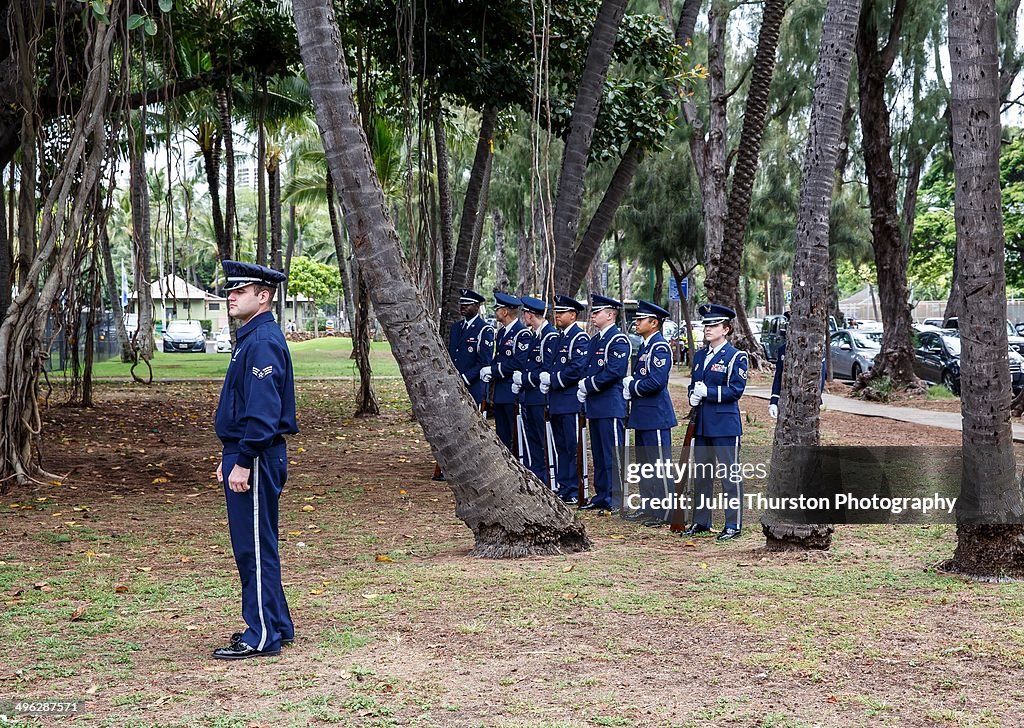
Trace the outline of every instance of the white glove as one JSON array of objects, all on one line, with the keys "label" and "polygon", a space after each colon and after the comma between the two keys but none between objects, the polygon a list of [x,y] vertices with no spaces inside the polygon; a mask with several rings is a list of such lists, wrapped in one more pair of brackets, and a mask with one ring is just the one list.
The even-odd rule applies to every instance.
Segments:
[{"label": "white glove", "polygon": [[514,371],[512,377],[514,384],[518,385],[522,385],[523,376],[521,371]]},{"label": "white glove", "polygon": [[628,388],[629,386],[635,379],[633,376],[627,376],[622,379],[622,384],[624,388]]},{"label": "white glove", "polygon": [[632,394],[628,387],[629,386],[624,386],[623,389],[623,398],[628,401],[632,399]]},{"label": "white glove", "polygon": [[691,394],[689,398],[689,402],[691,406],[695,407],[701,404],[703,398],[700,397],[695,394]]},{"label": "white glove", "polygon": [[492,378],[492,369],[489,365],[481,368],[479,376],[482,381],[486,383],[490,382]]},{"label": "white glove", "polygon": [[580,393],[582,393],[585,398],[587,391],[585,380],[579,380],[577,387]]},{"label": "white glove", "polygon": [[587,396],[586,392],[582,390],[577,390],[577,399],[581,404],[586,402]]},{"label": "white glove", "polygon": [[539,386],[539,389],[541,393],[546,395],[549,393],[550,389],[550,385],[542,382]]},{"label": "white glove", "polygon": [[551,379],[551,374],[548,372],[541,372],[539,375],[540,384],[545,385],[550,385]]},{"label": "white glove", "polygon": [[706,384],[702,381],[698,381],[694,383],[693,394],[698,396],[702,399],[707,397],[708,391]]},{"label": "white glove", "polygon": [[768,408],[768,412],[769,416],[773,419],[777,419],[778,415],[778,406],[775,404],[770,404]]},{"label": "white glove", "polygon": [[511,390],[513,394],[518,394],[521,392],[522,388],[521,384],[512,383]]}]

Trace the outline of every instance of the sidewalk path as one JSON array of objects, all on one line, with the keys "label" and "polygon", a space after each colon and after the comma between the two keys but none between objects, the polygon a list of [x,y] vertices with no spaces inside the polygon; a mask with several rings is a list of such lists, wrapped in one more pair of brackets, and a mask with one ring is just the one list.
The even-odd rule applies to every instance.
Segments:
[{"label": "sidewalk path", "polygon": [[[824,394],[823,399],[826,408],[830,410],[871,417],[883,418],[921,425],[960,431],[962,427],[962,419],[960,413],[941,412],[909,407],[901,407],[882,404],[828,394]],[[770,387],[752,386],[746,388],[744,394],[764,399],[770,399]],[[1015,424],[1013,426],[1013,438],[1015,442],[1024,442],[1024,424]]]}]

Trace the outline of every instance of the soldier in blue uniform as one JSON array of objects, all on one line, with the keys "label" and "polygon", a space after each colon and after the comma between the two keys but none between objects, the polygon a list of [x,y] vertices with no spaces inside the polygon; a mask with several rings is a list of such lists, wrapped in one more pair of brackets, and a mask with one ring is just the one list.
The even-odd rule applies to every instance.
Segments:
[{"label": "soldier in blue uniform", "polygon": [[[782,328],[780,332],[782,341],[777,351],[777,361],[772,386],[768,414],[773,419],[777,419],[779,412],[779,405],[781,390],[781,385],[785,360],[786,342],[786,328]],[[820,388],[824,389],[827,374],[826,369],[826,362],[823,354],[821,379]],[[790,318],[790,312],[787,311],[783,313],[787,326]]]},{"label": "soldier in blue uniform", "polygon": [[494,330],[479,314],[485,298],[472,289],[461,289],[459,303],[463,321],[452,325],[449,338],[449,352],[455,366],[478,406],[487,398],[487,384],[480,379],[480,372],[482,368],[491,364],[494,346]]},{"label": "soldier in blue uniform", "polygon": [[631,403],[626,428],[635,430],[635,450],[638,461],[663,463],[662,476],[641,481],[640,496],[644,500],[656,499],[662,501],[662,507],[655,508],[648,506],[642,508],[645,526],[656,527],[668,522],[669,510],[666,505],[672,494],[667,468],[671,451],[671,428],[678,425],[668,388],[668,384],[673,362],[671,349],[661,332],[661,327],[670,314],[667,310],[650,302],[639,300],[635,317],[636,331],[643,339],[632,368],[633,375],[623,378],[623,397]]},{"label": "soldier in blue uniform", "polygon": [[218,478],[224,483],[231,540],[242,589],[242,614],[247,628],[233,634],[230,644],[212,653],[217,659],[238,659],[279,654],[282,645],[294,640],[294,629],[282,585],[278,546],[278,511],[280,494],[287,478],[287,456],[284,436],[297,432],[292,364],[286,342],[271,311],[275,290],[286,278],[283,273],[263,266],[224,260],[229,315],[238,321],[236,343],[224,382],[215,418],[215,430],[223,445],[222,459],[217,471]]},{"label": "soldier in blue uniform", "polygon": [[[486,384],[494,380],[494,408],[496,431],[499,438],[510,450],[514,450],[515,437],[518,427],[515,414],[515,407],[518,401],[518,395],[512,391],[514,373],[527,368],[531,332],[519,321],[518,314],[523,302],[518,298],[502,292],[495,292],[495,316],[501,327],[495,334],[495,353],[492,364],[481,368],[480,377]],[[518,454],[526,463],[529,457],[522,442],[523,438],[520,432],[519,438],[523,452]]]},{"label": "soldier in blue uniform", "polygon": [[555,455],[550,449],[546,418],[547,396],[540,391],[540,373],[549,368],[555,353],[555,345],[559,332],[546,318],[547,303],[537,298],[522,296],[524,324],[530,329],[531,334],[527,365],[524,369],[513,373],[513,392],[520,392],[530,460],[526,465],[541,481],[553,485],[549,478]]},{"label": "soldier in blue uniform", "polygon": [[627,375],[631,348],[628,339],[614,323],[622,306],[618,300],[595,294],[591,294],[591,323],[599,332],[589,341],[587,365],[577,386],[577,399],[585,405],[590,430],[595,473],[595,495],[580,509],[613,511],[620,506],[621,495],[620,450],[624,443],[623,421],[626,414],[626,403],[622,393],[622,379]]},{"label": "soldier in blue uniform", "polygon": [[559,295],[555,297],[554,314],[555,322],[560,333],[554,341],[554,354],[546,371],[539,373],[540,391],[548,396],[548,404],[556,457],[556,472],[557,494],[565,502],[571,505],[578,504],[579,485],[577,467],[577,450],[582,406],[576,396],[578,383],[589,358],[589,336],[577,322],[579,313],[585,310],[585,305],[569,296]]},{"label": "soldier in blue uniform", "polygon": [[739,450],[742,427],[738,402],[744,391],[749,365],[746,353],[735,348],[727,339],[733,330],[734,310],[718,304],[703,304],[698,310],[704,325],[705,347],[695,354],[689,393],[690,406],[699,407],[694,445],[695,463],[706,465],[695,473],[695,505],[693,523],[684,535],[692,536],[711,531],[712,521],[710,503],[713,493],[713,470],[715,463],[726,466],[729,474],[722,479],[722,490],[726,503],[724,528],[717,537],[720,542],[740,537],[742,526],[742,479],[738,471]]}]

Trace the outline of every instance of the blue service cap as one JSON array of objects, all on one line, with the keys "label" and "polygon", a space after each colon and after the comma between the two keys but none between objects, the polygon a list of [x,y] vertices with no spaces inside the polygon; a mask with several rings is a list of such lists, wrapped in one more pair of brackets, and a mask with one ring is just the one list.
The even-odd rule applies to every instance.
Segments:
[{"label": "blue service cap", "polygon": [[591,294],[591,312],[598,311],[610,308],[621,309],[622,305],[620,301],[612,298],[596,294]]},{"label": "blue service cap", "polygon": [[707,303],[701,305],[698,309],[698,313],[701,317],[704,324],[715,324],[733,319],[736,312],[732,309],[723,305]]},{"label": "blue service cap", "polygon": [[562,312],[574,311],[578,313],[585,310],[586,305],[570,296],[564,295],[555,295],[554,311],[557,313]]},{"label": "blue service cap", "polygon": [[464,289],[460,289],[460,294],[459,305],[472,305],[484,303],[485,299],[481,294],[471,289],[466,288]]},{"label": "blue service cap", "polygon": [[669,312],[665,309],[651,302],[639,300],[636,313],[636,317],[655,317],[663,320],[669,317]]},{"label": "blue service cap", "polygon": [[252,284],[256,284],[272,288],[276,288],[279,284],[287,280],[287,276],[283,272],[264,266],[252,263],[247,263],[230,260],[222,260],[222,266],[225,274],[226,282],[224,286],[224,291],[231,291]]},{"label": "blue service cap", "polygon": [[495,305],[498,307],[504,307],[512,309],[518,309],[523,305],[520,299],[512,295],[496,291],[494,293]]},{"label": "blue service cap", "polygon": [[526,296],[522,296],[520,298],[524,310],[539,316],[544,316],[546,313],[547,305],[545,301],[535,298]]}]

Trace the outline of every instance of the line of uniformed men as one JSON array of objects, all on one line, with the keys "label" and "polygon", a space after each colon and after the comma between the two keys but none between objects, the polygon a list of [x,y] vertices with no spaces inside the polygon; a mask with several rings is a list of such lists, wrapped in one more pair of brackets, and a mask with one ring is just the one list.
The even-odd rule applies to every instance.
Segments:
[{"label": "line of uniformed men", "polygon": [[[494,293],[496,330],[479,315],[485,298],[475,291],[464,288],[459,299],[463,320],[451,326],[449,350],[457,369],[478,405],[484,403],[493,414],[498,436],[542,482],[548,482],[562,500],[586,510],[615,512],[623,503],[620,457],[630,458],[624,451],[626,429],[634,430],[634,457],[668,461],[671,453],[671,429],[678,424],[667,386],[672,366],[671,348],[660,332],[669,311],[648,301],[638,301],[636,331],[643,340],[630,366],[631,343],[615,323],[622,303],[606,296],[591,295],[590,322],[596,334],[590,337],[578,319],[587,306],[569,296],[556,295],[553,308],[554,325],[546,319],[548,305],[540,299]],[[586,460],[578,470],[578,442],[584,435],[584,421],[589,432],[594,465],[594,495],[581,503],[579,475],[586,472]],[[653,526],[665,524],[671,516],[667,508],[636,510],[623,508],[623,515]],[[641,480],[639,496],[650,499],[669,498],[672,483],[667,476],[655,481]],[[709,397],[701,368],[705,357],[698,355],[694,370],[700,402]],[[729,460],[737,456],[739,433],[728,432],[737,446]],[[727,526],[739,533],[739,522]],[[696,396],[690,383],[691,404]],[[712,486],[698,481],[698,489]]]}]

